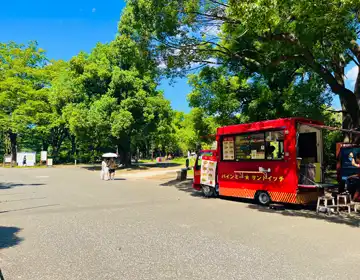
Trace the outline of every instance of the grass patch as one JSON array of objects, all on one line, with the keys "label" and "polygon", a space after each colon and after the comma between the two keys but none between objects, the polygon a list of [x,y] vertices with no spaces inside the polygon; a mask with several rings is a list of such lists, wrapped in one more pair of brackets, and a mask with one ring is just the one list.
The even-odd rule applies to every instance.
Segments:
[{"label": "grass patch", "polygon": [[23,169],[28,168],[34,168],[32,169],[39,168],[48,168],[46,167],[48,166],[44,165],[39,166],[41,165],[29,166],[15,166],[11,167],[10,165],[1,166],[4,168],[19,168],[17,169],[25,168]]},{"label": "grass patch", "polygon": [[[177,157],[174,159],[166,161],[166,163],[169,163],[178,164],[182,166],[185,166],[186,164],[186,157]],[[153,160],[143,159],[141,160],[139,160],[138,163],[151,163],[156,164],[156,160],[155,159],[152,161]],[[191,157],[190,159],[189,166],[192,167],[195,163],[195,158]]]},{"label": "grass patch", "polygon": [[156,163],[156,162],[154,159],[153,161],[149,159],[142,159],[137,162],[139,163]]},{"label": "grass patch", "polygon": [[193,177],[194,175],[194,171],[195,170],[191,169],[187,171],[187,175]]}]

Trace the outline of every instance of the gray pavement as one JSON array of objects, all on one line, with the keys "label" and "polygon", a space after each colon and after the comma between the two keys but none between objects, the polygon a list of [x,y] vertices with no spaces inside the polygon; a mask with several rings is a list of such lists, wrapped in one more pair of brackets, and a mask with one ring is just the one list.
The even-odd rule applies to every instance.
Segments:
[{"label": "gray pavement", "polygon": [[270,279],[358,279],[358,266],[360,262],[360,246],[357,241],[360,233],[358,217],[330,217],[318,216],[311,212],[294,210],[282,211],[270,211],[250,203],[220,199],[205,199],[190,190],[187,185],[176,186],[147,179],[139,180],[128,179],[111,181],[100,181],[99,173],[79,168],[51,169],[0,169],[0,267],[6,280],[17,279],[37,280],[82,279]]}]

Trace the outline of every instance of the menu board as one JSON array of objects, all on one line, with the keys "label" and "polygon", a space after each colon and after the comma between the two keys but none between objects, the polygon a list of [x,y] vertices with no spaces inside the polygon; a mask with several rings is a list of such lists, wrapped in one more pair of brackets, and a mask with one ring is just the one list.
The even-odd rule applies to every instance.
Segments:
[{"label": "menu board", "polygon": [[234,138],[232,137],[227,137],[229,138],[224,138],[223,143],[223,159],[226,160],[234,160]]},{"label": "menu board", "polygon": [[251,147],[249,137],[248,135],[239,135],[241,136],[236,136],[235,143],[235,156],[236,160],[249,159],[251,158]]},{"label": "menu board", "polygon": [[201,170],[201,177],[200,175],[201,184],[215,187],[216,177],[216,170],[217,162],[216,157],[208,156],[204,156],[202,157]]}]

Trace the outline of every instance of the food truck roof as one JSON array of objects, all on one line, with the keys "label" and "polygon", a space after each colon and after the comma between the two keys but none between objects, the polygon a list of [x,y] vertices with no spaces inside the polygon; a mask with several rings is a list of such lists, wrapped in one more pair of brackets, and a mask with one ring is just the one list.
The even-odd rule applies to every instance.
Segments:
[{"label": "food truck roof", "polygon": [[268,120],[250,123],[234,125],[229,126],[221,127],[217,129],[217,135],[227,135],[237,133],[257,131],[280,128],[290,124],[291,123],[299,122],[300,123],[317,126],[325,126],[322,122],[308,119],[304,118],[295,117],[293,118],[283,118],[272,120]]}]

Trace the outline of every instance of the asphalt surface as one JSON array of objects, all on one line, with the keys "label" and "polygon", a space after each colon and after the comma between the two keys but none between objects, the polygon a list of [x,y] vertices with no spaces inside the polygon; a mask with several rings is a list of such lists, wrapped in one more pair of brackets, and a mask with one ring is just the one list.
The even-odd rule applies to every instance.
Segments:
[{"label": "asphalt surface", "polygon": [[251,203],[221,199],[206,199],[190,190],[186,185],[176,186],[147,179],[141,180],[130,180],[100,181],[99,173],[78,168],[50,169],[0,169],[0,266],[5,280],[18,279],[36,280],[79,279],[267,279],[359,279],[360,247],[358,239],[360,233],[358,216],[344,217],[334,216],[330,218],[301,210],[274,211],[259,207]]}]

